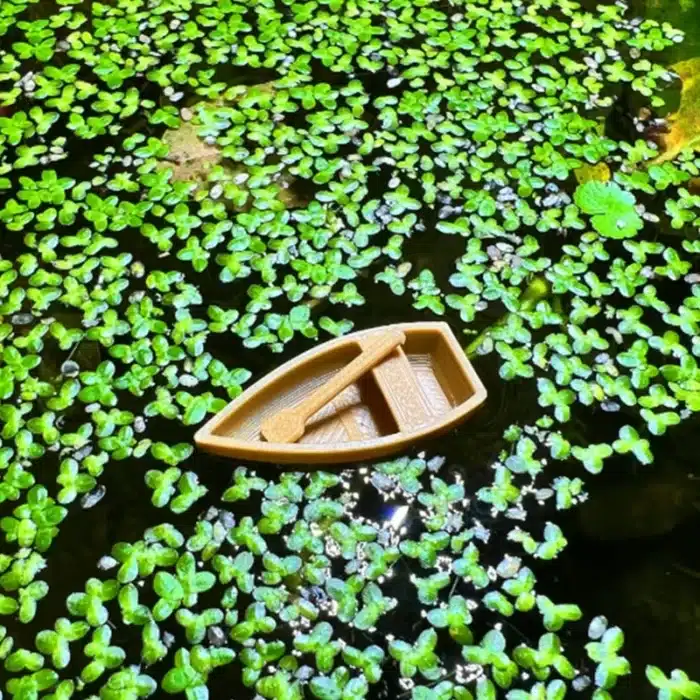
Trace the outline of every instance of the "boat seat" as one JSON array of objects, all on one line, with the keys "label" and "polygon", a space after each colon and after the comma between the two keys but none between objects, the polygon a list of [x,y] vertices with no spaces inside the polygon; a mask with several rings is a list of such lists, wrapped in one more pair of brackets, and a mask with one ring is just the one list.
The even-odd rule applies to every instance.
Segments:
[{"label": "boat seat", "polygon": [[[419,382],[407,356],[401,347],[398,347],[379,364],[373,368],[371,372],[385,400],[400,432],[412,431],[433,421],[435,414],[429,401],[422,390]],[[364,349],[366,343],[361,341],[361,345]]]}]

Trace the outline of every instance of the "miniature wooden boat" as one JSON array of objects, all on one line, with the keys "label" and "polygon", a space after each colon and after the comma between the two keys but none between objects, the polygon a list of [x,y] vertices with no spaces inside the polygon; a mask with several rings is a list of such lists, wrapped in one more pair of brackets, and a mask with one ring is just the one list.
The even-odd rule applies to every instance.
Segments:
[{"label": "miniature wooden boat", "polygon": [[278,463],[338,463],[373,459],[397,452],[424,438],[442,433],[468,418],[486,399],[487,392],[447,324],[427,322],[391,325],[358,332],[327,342],[290,361],[257,382],[206,423],[195,435],[195,442],[203,450],[231,458]]}]

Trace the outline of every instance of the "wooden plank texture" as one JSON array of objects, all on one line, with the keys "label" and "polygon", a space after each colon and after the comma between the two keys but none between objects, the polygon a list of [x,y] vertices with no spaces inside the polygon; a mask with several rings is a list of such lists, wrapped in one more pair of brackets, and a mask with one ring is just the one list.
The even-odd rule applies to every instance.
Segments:
[{"label": "wooden plank texture", "polygon": [[431,422],[435,417],[432,407],[422,390],[415,374],[403,349],[397,348],[393,353],[372,369],[372,373],[387,403],[400,431],[410,431]]}]

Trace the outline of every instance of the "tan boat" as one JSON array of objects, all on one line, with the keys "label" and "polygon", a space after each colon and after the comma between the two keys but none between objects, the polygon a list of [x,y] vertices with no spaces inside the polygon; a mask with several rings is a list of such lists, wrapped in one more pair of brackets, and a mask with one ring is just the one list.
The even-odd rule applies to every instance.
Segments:
[{"label": "tan boat", "polygon": [[486,399],[487,392],[447,324],[426,322],[391,325],[358,332],[327,342],[286,363],[257,382],[206,423],[195,435],[195,442],[203,450],[230,458],[278,463],[338,463],[378,458],[400,451],[423,439],[446,431],[468,418]]}]

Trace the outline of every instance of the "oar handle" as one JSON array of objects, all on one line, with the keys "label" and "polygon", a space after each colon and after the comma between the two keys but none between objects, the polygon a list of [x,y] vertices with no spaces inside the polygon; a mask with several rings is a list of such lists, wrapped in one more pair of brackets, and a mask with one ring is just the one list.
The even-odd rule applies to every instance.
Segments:
[{"label": "oar handle", "polygon": [[303,417],[305,421],[322,408],[351,384],[366,373],[394,350],[398,346],[405,342],[405,335],[399,331],[386,331],[372,341],[364,351],[344,368],[334,375],[330,380],[320,387],[299,405],[294,410]]},{"label": "oar handle", "polygon": [[268,442],[285,443],[294,443],[303,436],[306,421],[351,384],[375,366],[396,348],[405,342],[404,332],[393,330],[387,330],[367,341],[367,346],[364,351],[298,405],[281,411],[265,420],[261,425],[261,434]]}]

